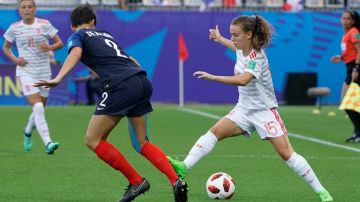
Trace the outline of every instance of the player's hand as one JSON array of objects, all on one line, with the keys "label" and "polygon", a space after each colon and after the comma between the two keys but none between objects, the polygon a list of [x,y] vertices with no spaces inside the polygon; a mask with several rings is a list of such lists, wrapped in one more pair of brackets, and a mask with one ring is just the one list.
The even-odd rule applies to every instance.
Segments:
[{"label": "player's hand", "polygon": [[336,63],[340,62],[342,60],[340,55],[336,55],[331,58],[331,62]]},{"label": "player's hand", "polygon": [[200,79],[210,80],[214,80],[215,78],[215,76],[206,72],[202,71],[197,71],[193,73],[193,77],[194,76]]},{"label": "player's hand", "polygon": [[209,39],[214,41],[216,42],[220,42],[222,37],[220,32],[218,28],[218,25],[216,25],[215,29],[209,29]]},{"label": "player's hand", "polygon": [[51,50],[49,44],[48,44],[44,42],[40,44],[38,48],[39,48],[39,50],[43,52],[47,52]]},{"label": "player's hand", "polygon": [[27,60],[25,58],[21,57],[17,58],[14,62],[15,64],[21,67],[27,66],[25,65],[28,64]]},{"label": "player's hand", "polygon": [[34,83],[33,86],[36,87],[40,87],[42,86],[46,88],[51,88],[57,86],[60,82],[60,81],[53,79],[51,80],[40,80]]}]

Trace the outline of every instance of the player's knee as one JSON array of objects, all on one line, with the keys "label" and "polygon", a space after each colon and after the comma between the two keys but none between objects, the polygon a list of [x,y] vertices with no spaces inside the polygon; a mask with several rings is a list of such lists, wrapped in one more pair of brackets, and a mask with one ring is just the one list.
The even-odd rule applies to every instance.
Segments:
[{"label": "player's knee", "polygon": [[289,160],[293,152],[292,152],[289,150],[282,150],[284,151],[280,151],[279,154],[281,158],[285,161]]},{"label": "player's knee", "polygon": [[85,145],[92,150],[95,150],[96,146],[98,145],[99,141],[95,141],[94,139],[87,137],[85,139]]}]

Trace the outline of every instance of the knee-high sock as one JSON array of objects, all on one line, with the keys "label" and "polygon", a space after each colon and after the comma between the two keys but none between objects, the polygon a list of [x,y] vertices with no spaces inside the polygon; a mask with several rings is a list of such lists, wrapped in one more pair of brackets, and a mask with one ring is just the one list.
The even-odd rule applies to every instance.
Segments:
[{"label": "knee-high sock", "polygon": [[35,127],[34,113],[32,112],[29,117],[27,125],[25,128],[25,133],[27,134],[31,134],[31,133]]},{"label": "knee-high sock", "polygon": [[121,153],[120,151],[116,149],[113,145],[106,141],[101,141],[97,146],[94,151],[100,159],[101,159],[106,163],[116,170],[120,171],[127,179],[131,185],[133,185],[140,184],[142,180],[142,175],[141,177],[138,173],[127,160]]},{"label": "knee-high sock", "polygon": [[306,160],[300,155],[294,152],[291,156],[286,162],[290,168],[291,168],[301,177],[310,185],[315,192],[319,192],[324,190],[324,188],[321,184],[316,175]]},{"label": "knee-high sock", "polygon": [[48,125],[45,119],[45,111],[44,106],[42,102],[37,102],[39,103],[35,103],[33,107],[33,111],[35,124],[39,134],[44,144],[47,145],[51,140],[49,133]]},{"label": "knee-high sock", "polygon": [[217,138],[212,132],[208,131],[208,132],[199,138],[192,148],[187,156],[183,162],[184,162],[188,170],[189,170],[202,158],[206,155],[211,152],[217,142]]},{"label": "knee-high sock", "polygon": [[151,142],[146,142],[141,149],[141,154],[145,157],[159,170],[164,174],[166,175],[172,185],[174,185],[174,184],[178,178],[177,174],[176,173],[172,167],[163,151],[155,145],[150,143]]},{"label": "knee-high sock", "polygon": [[354,131],[355,133],[360,135],[360,113],[357,112],[352,110],[346,110],[346,112],[348,115],[354,127]]}]

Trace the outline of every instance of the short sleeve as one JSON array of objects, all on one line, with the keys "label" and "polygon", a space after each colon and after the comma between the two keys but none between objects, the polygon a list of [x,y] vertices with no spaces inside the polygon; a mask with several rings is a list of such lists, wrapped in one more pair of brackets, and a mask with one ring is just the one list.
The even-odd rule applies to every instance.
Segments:
[{"label": "short sleeve", "polygon": [[82,46],[81,35],[79,33],[75,33],[73,34],[68,38],[67,43],[68,53],[70,52],[73,47],[78,47],[82,48]]},{"label": "short sleeve", "polygon": [[58,29],[56,29],[49,21],[48,23],[44,25],[44,31],[46,35],[48,38],[52,38],[58,33]]},{"label": "short sleeve", "polygon": [[3,35],[4,38],[8,41],[12,43],[15,41],[15,36],[14,29],[13,29],[10,27]]},{"label": "short sleeve", "polygon": [[359,32],[356,28],[351,30],[352,31],[351,36],[351,41],[352,43],[356,43],[360,42],[360,36]]},{"label": "short sleeve", "polygon": [[261,65],[259,64],[259,60],[253,59],[254,60],[250,60],[247,62],[245,71],[250,73],[254,75],[255,78],[259,78],[260,74],[262,70],[261,69]]}]

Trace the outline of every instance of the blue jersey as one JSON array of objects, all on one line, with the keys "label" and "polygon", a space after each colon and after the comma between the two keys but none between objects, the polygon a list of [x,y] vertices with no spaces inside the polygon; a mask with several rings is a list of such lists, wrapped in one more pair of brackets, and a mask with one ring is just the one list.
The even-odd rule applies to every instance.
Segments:
[{"label": "blue jersey", "polygon": [[99,75],[100,79],[104,84],[108,84],[111,86],[115,85],[119,83],[125,79],[142,72],[145,73],[145,71],[137,65],[134,61],[129,58],[130,57],[118,44],[115,40],[108,32],[100,30],[90,29],[81,29],[71,35],[68,39],[67,44],[69,53],[73,47],[78,47],[82,48],[81,62],[86,65],[93,70]]}]

